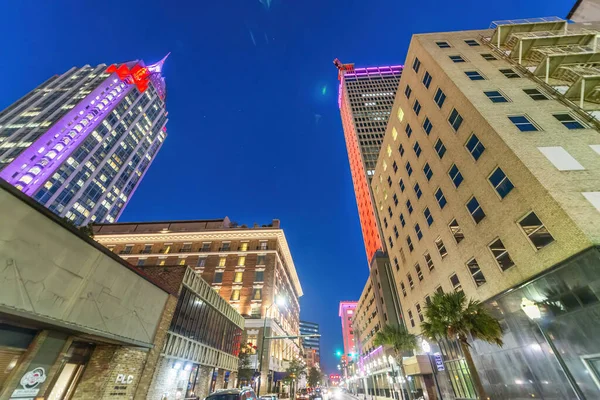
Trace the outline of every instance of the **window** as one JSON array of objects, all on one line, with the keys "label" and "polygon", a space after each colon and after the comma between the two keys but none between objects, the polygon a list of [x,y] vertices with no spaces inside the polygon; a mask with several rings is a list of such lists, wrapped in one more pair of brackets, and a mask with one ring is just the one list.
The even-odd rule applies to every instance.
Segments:
[{"label": "window", "polygon": [[425,219],[429,227],[430,226],[432,225],[434,220],[430,211],[429,208],[425,208],[424,213],[423,211]]},{"label": "window", "polygon": [[204,267],[206,263],[207,258],[205,257],[201,257],[198,259],[197,266],[200,267]]},{"label": "window", "polygon": [[417,303],[415,307],[416,307],[417,312],[420,322],[424,322],[424,318],[422,312],[422,310],[420,304]]},{"label": "window", "polygon": [[522,132],[534,131],[538,131],[538,129],[534,124],[527,116],[523,115],[519,115],[515,116],[508,116],[509,120]]},{"label": "window", "polygon": [[460,55],[450,55],[449,58],[455,63],[461,63],[465,62],[465,59]]},{"label": "window", "polygon": [[411,176],[413,171],[412,166],[411,168],[410,162],[407,162],[405,166],[406,170],[408,174],[408,176]]},{"label": "window", "polygon": [[563,113],[559,114],[553,114],[554,118],[555,118],[563,124],[566,128],[570,130],[579,129],[583,129],[587,128],[582,123],[578,121],[571,115],[567,113]]},{"label": "window", "polygon": [[405,219],[402,213],[401,213],[399,218],[401,223],[402,227],[404,227],[406,223]]},{"label": "window", "polygon": [[397,112],[397,116],[400,122],[402,122],[404,117],[404,111],[399,107]]},{"label": "window", "polygon": [[420,199],[422,195],[422,192],[418,183],[416,183],[414,187],[414,189],[417,199]]},{"label": "window", "polygon": [[388,224],[387,217],[386,218],[385,216],[383,220],[385,228],[388,228]]},{"label": "window", "polygon": [[232,290],[230,301],[238,301],[240,298],[240,291],[239,289],[236,289]]},{"label": "window", "polygon": [[226,257],[220,257],[218,265],[220,267],[225,267],[226,261]]},{"label": "window", "polygon": [[406,97],[410,99],[411,93],[412,95],[412,90],[410,86],[408,85],[407,85],[404,92]]},{"label": "window", "polygon": [[248,249],[248,242],[243,242],[239,244],[241,245],[240,246],[239,250],[242,251],[247,251]]},{"label": "window", "polygon": [[394,257],[394,264],[397,271],[399,271],[400,267],[397,257]]},{"label": "window", "polygon": [[484,53],[480,55],[484,58],[484,59],[488,61],[493,61],[498,59],[492,54],[488,53]]},{"label": "window", "polygon": [[455,164],[453,164],[448,173],[450,178],[452,181],[455,187],[458,188],[462,182],[463,181],[463,177],[458,168]]},{"label": "window", "polygon": [[137,263],[137,266],[144,266],[146,261],[146,259],[139,259]]},{"label": "window", "polygon": [[432,170],[427,162],[425,165],[423,169],[424,175],[429,182],[433,174]]},{"label": "window", "polygon": [[396,173],[398,169],[398,166],[395,160],[393,163],[393,167],[394,173]]},{"label": "window", "polygon": [[500,72],[505,75],[505,77],[510,79],[515,78],[520,78],[521,76],[512,69],[510,68],[506,69],[499,69]]},{"label": "window", "polygon": [[435,197],[437,201],[440,208],[443,209],[447,202],[441,188],[440,189],[439,187],[435,193]]},{"label": "window", "polygon": [[423,128],[427,135],[429,135],[431,132],[433,126],[428,117],[426,117],[423,123]]},{"label": "window", "polygon": [[395,193],[394,192],[393,199],[395,206],[397,206],[399,201],[398,198],[397,194]]},{"label": "window", "polygon": [[436,246],[441,258],[443,259],[448,253],[442,240],[441,237],[438,237],[435,241]]},{"label": "window", "polygon": [[534,212],[530,212],[526,217],[519,221],[519,225],[532,243],[538,250],[546,246],[554,241],[554,239],[550,233]]},{"label": "window", "polygon": [[179,261],[178,265],[184,266],[182,265],[188,265],[186,264],[186,260],[185,258],[181,258]]},{"label": "window", "polygon": [[505,247],[504,243],[499,239],[497,239],[488,246],[501,270],[505,271],[514,265],[514,263]]},{"label": "window", "polygon": [[418,100],[415,100],[413,107],[413,109],[416,115],[419,115],[421,108],[421,106]]},{"label": "window", "polygon": [[405,130],[406,133],[408,138],[410,138],[412,133],[412,129],[408,123],[407,124]]},{"label": "window", "polygon": [[448,120],[451,125],[455,131],[458,131],[463,121],[463,119],[456,109],[453,109]]},{"label": "window", "polygon": [[391,208],[392,207],[388,207],[388,212],[391,219],[393,216],[393,212]]},{"label": "window", "polygon": [[456,219],[454,219],[449,223],[449,228],[457,244],[461,242],[464,238],[464,234]]},{"label": "window", "polygon": [[229,251],[230,249],[230,242],[223,242],[221,248],[218,250],[223,251]]},{"label": "window", "polygon": [[472,47],[475,46],[479,46],[479,44],[476,40],[472,39],[468,39],[463,41],[468,45]]},{"label": "window", "polygon": [[243,280],[243,272],[239,271],[237,272],[235,272],[234,281],[236,283],[241,283]]},{"label": "window", "polygon": [[237,265],[239,266],[243,266],[245,265],[245,261],[246,257],[244,256],[239,256],[238,259]]},{"label": "window", "polygon": [[457,291],[462,291],[462,287],[460,282],[459,279],[455,273],[454,274],[450,276],[450,281],[454,290]]},{"label": "window", "polygon": [[476,162],[480,157],[485,149],[484,145],[479,141],[478,137],[474,134],[472,134],[465,146],[470,153]]},{"label": "window", "polygon": [[585,168],[573,157],[563,148],[559,146],[555,146],[553,147],[538,147],[538,149],[557,169],[561,171],[578,170],[584,170]]},{"label": "window", "polygon": [[256,265],[265,265],[266,261],[266,255],[258,255],[257,257],[257,261]]},{"label": "window", "polygon": [[164,259],[162,259],[160,260],[158,265],[162,266],[166,264],[166,260]]},{"label": "window", "polygon": [[486,78],[477,71],[465,71],[465,75],[471,80],[473,81],[486,80],[484,79]]},{"label": "window", "polygon": [[213,280],[213,283],[222,283],[223,276],[223,272],[215,272]]},{"label": "window", "polygon": [[536,101],[545,100],[549,100],[549,98],[543,93],[534,87],[533,89],[523,89],[523,90],[526,94],[530,96],[530,98]]},{"label": "window", "polygon": [[390,248],[393,248],[394,244],[393,245],[393,241],[391,237],[392,236],[388,237],[388,240]]},{"label": "window", "polygon": [[477,287],[478,287],[486,283],[486,280],[475,258],[472,259],[466,263],[467,267]]},{"label": "window", "polygon": [[211,244],[210,242],[208,243],[204,243],[202,244],[202,248],[199,250],[202,252],[206,252],[210,251]]},{"label": "window", "polygon": [[432,78],[431,74],[427,71],[425,73],[422,81],[425,87],[428,88],[429,88],[432,80]]},{"label": "window", "polygon": [[261,300],[262,296],[262,289],[258,288],[255,288],[253,291],[252,300]]},{"label": "window", "polygon": [[406,206],[409,212],[409,214],[412,214],[413,210],[413,208],[410,200],[407,200],[406,202]]},{"label": "window", "polygon": [[505,103],[510,101],[500,92],[498,91],[484,91],[484,94],[494,103]]},{"label": "window", "polygon": [[482,220],[485,218],[485,214],[479,203],[475,197],[473,197],[467,202],[466,206],[476,224],[477,224]]},{"label": "window", "polygon": [[417,159],[420,155],[422,151],[418,142],[415,142],[413,149],[417,157]]},{"label": "window", "polygon": [[451,47],[449,43],[446,41],[437,41],[436,44],[439,48],[449,48]]},{"label": "window", "polygon": [[403,144],[400,144],[398,148],[400,155],[403,156],[405,152],[405,150]]},{"label": "window", "polygon": [[442,90],[440,89],[442,88],[438,88],[434,97],[434,100],[436,104],[437,104],[439,108],[443,108],[442,107],[446,98],[446,96]]},{"label": "window", "polygon": [[413,244],[411,239],[410,236],[406,236],[408,237],[406,238],[409,250],[411,253],[414,249]]},{"label": "window", "polygon": [[392,185],[392,180],[390,176],[387,177],[388,186],[391,187]]},{"label": "window", "polygon": [[431,298],[428,294],[427,296],[425,296],[426,305],[429,306],[431,303]]},{"label": "window", "polygon": [[500,167],[497,167],[489,177],[488,179],[491,184],[494,188],[500,197],[503,198],[515,187]]},{"label": "window", "polygon": [[268,249],[268,245],[267,241],[261,241],[260,244],[260,250],[266,250]]},{"label": "window", "polygon": [[438,155],[440,159],[442,159],[446,151],[446,150],[445,146],[441,140],[441,139],[438,138],[434,146],[435,150]]},{"label": "window", "polygon": [[408,314],[411,326],[411,327],[415,327],[415,324],[412,312],[411,310],[408,310]]},{"label": "window", "polygon": [[414,71],[418,73],[421,63],[420,61],[416,56],[412,67]]},{"label": "window", "polygon": [[401,282],[400,284],[403,295],[405,298],[407,295],[406,288],[404,282]]},{"label": "window", "polygon": [[431,253],[427,252],[425,253],[424,254],[424,258],[426,262],[426,264],[429,270],[430,271],[434,270],[435,267],[430,254]]},{"label": "window", "polygon": [[408,272],[407,277],[409,284],[409,286],[411,290],[414,289],[414,282],[412,277],[410,273],[409,274]]},{"label": "window", "polygon": [[415,224],[415,230],[418,240],[421,240],[423,236],[421,229],[419,225],[420,224]]},{"label": "window", "polygon": [[396,225],[394,225],[393,229],[396,240],[399,236],[399,232]]},{"label": "window", "polygon": [[255,274],[255,282],[263,282],[264,280],[264,271],[256,271]]},{"label": "window", "polygon": [[405,183],[404,185],[403,179],[400,179],[399,184],[401,191],[402,192],[404,192],[405,188]]},{"label": "window", "polygon": [[419,281],[422,281],[423,279],[423,273],[419,264],[420,263],[416,263],[414,267]]}]

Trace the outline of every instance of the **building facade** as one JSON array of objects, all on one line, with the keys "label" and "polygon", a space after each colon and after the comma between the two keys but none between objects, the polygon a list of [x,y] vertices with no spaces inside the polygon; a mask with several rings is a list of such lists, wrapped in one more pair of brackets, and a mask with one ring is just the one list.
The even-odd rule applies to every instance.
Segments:
[{"label": "building facade", "polygon": [[357,306],[357,302],[353,301],[341,301],[339,307],[339,316],[341,321],[344,355],[350,360],[354,358],[357,352],[357,348],[355,335],[352,324],[353,319],[355,314],[355,310]]},{"label": "building facade", "polygon": [[[320,337],[308,337],[306,338],[302,338],[302,344],[304,352],[306,363],[309,368],[314,367],[320,368],[319,364],[320,362]],[[313,322],[303,321],[299,321],[299,330],[301,335],[311,335],[320,334],[319,324]]]},{"label": "building facade", "polygon": [[[463,291],[467,297],[482,301],[497,315],[505,331],[503,349],[476,342],[476,361],[491,398],[541,397],[546,398],[580,398],[579,391],[589,398],[599,397],[597,373],[593,371],[600,345],[597,339],[583,340],[580,334],[600,330],[595,315],[599,312],[598,274],[588,268],[597,261],[600,238],[600,148],[597,66],[593,62],[599,54],[595,43],[598,32],[590,25],[580,26],[555,17],[494,22],[488,30],[414,35],[383,144],[372,186],[395,275],[407,328],[418,335],[428,299],[436,292]],[[460,352],[450,346],[442,350],[456,397],[474,398]],[[543,310],[529,319],[525,312],[529,307]],[[554,355],[559,351],[566,367]]]},{"label": "building facade", "polygon": [[90,222],[114,222],[119,217],[166,138],[167,113],[165,107],[166,86],[162,75],[163,59],[159,63],[147,66],[140,60],[107,67],[103,64],[93,67],[72,68],[63,74],[54,76],[0,113],[0,177],[57,214],[81,226]]},{"label": "building facade", "polygon": [[566,17],[568,19],[578,23],[591,23],[596,22],[600,20],[600,0],[576,0],[576,1],[572,8]]},{"label": "building facade", "polygon": [[372,199],[370,185],[390,114],[396,92],[402,71],[402,66],[362,68],[354,68],[354,64],[341,64],[336,60],[336,65],[339,70],[338,77],[340,81],[339,92],[339,105],[351,172],[359,214],[360,222],[367,255],[367,261],[370,262],[376,251],[385,248],[381,238],[376,212]]},{"label": "building facade", "polygon": [[[259,359],[263,337],[299,336],[299,298],[303,293],[285,236],[278,219],[267,225],[249,227],[231,222],[228,218],[214,220],[150,222],[146,223],[120,223],[95,226],[95,239],[133,265],[165,267],[189,266],[201,277],[225,300],[245,318],[245,332],[248,342],[257,347],[257,353],[251,357],[250,363],[253,369],[261,371],[261,392],[281,389],[281,381],[290,360],[301,357],[301,347],[299,339],[266,339],[262,364]],[[286,305],[279,307],[274,300],[281,297]]]}]

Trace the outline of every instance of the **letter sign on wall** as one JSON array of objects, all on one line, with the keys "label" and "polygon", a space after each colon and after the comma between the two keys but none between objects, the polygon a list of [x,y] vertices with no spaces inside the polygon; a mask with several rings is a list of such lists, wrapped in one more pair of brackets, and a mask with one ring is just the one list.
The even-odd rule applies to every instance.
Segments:
[{"label": "letter sign on wall", "polygon": [[134,379],[134,375],[118,374],[115,382],[119,384],[129,384],[133,383]]}]

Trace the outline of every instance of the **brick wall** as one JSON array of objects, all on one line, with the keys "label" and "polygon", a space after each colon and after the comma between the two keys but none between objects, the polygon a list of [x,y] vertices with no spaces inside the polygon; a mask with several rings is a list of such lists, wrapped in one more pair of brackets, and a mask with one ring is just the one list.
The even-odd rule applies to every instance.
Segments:
[{"label": "brick wall", "polygon": [[152,383],[151,384],[146,397],[138,397],[150,400],[160,400],[166,397],[168,399],[182,399],[185,397],[187,386],[189,380],[190,372],[182,368],[178,370],[172,368],[173,362],[176,360],[160,356],[156,366],[156,371],[153,375]]}]

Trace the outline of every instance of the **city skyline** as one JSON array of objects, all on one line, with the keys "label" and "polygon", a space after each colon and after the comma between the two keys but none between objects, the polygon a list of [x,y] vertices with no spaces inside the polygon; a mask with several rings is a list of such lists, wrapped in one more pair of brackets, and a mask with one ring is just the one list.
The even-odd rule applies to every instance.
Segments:
[{"label": "city skyline", "polygon": [[[432,18],[423,11],[396,35],[397,44],[342,40],[347,18],[363,21],[373,28],[367,35],[372,38],[383,37],[406,9],[393,3],[376,13],[388,23],[376,22],[358,5],[349,6],[332,27],[329,19],[317,22],[314,34],[302,35],[301,22],[314,14],[311,4],[297,5],[274,2],[269,10],[258,2],[242,6],[229,21],[242,27],[220,32],[223,42],[205,40],[195,53],[191,37],[212,38],[218,25],[205,15],[201,25],[192,17],[199,7],[185,17],[149,4],[144,10],[122,3],[119,15],[106,12],[106,18],[115,26],[122,27],[88,48],[85,35],[73,35],[74,31],[93,32],[76,15],[100,11],[90,5],[79,5],[72,10],[52,10],[49,4],[40,4],[39,15],[70,17],[74,27],[57,27],[44,17],[34,16],[31,22],[23,23],[31,16],[21,4],[9,4],[2,30],[5,36],[21,36],[24,40],[7,44],[8,57],[19,62],[3,64],[0,71],[11,78],[0,84],[0,110],[10,105],[45,80],[74,66],[139,58],[154,60],[173,50],[165,74],[169,81],[170,137],[119,221],[137,221],[221,217],[228,213],[236,216],[242,224],[279,218],[286,230],[306,294],[302,299],[303,319],[318,322],[323,332],[323,358],[328,372],[335,369],[334,349],[342,344],[336,306],[341,299],[358,299],[368,274],[337,106],[336,78],[330,62],[335,56],[366,66],[403,64],[412,32],[483,28],[493,19],[554,15],[564,16],[573,4],[566,2],[496,5],[465,20],[462,9]],[[270,95],[262,97],[244,96],[228,104],[237,92],[258,93],[262,90]],[[286,95],[299,97],[293,107],[286,107],[280,98]],[[324,33],[331,33],[331,38],[313,51],[312,47]],[[187,33],[182,36],[156,26],[181,27]],[[337,7],[321,4],[322,12],[338,15]],[[221,19],[230,12],[224,5],[214,5]],[[287,30],[283,28],[295,14],[303,17]],[[250,77],[241,65],[257,64]],[[253,45],[247,30],[263,41]],[[280,115],[270,124],[263,121],[274,113]],[[138,40],[133,46],[122,39],[134,37]],[[293,45],[299,50],[294,55],[285,49]],[[69,43],[67,52],[54,43]],[[253,51],[241,59],[238,52]],[[327,229],[315,228],[327,220]],[[303,54],[312,53],[312,58],[306,62]],[[323,161],[314,164],[305,158]],[[338,253],[331,249],[349,249]],[[204,99],[193,96],[202,92]],[[217,57],[204,57],[213,52]],[[310,68],[314,73],[304,74]]]}]

